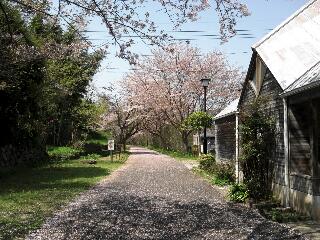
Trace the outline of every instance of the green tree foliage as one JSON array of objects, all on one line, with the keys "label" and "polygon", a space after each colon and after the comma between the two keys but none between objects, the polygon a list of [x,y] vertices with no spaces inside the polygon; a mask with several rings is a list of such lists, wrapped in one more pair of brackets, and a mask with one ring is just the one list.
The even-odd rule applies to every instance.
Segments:
[{"label": "green tree foliage", "polygon": [[[101,106],[92,101],[88,96],[89,85],[100,64],[103,56],[102,52],[89,53],[89,47],[84,44],[81,36],[71,28],[64,30],[56,24],[43,20],[42,15],[35,15],[31,19],[26,16],[22,18],[20,12],[9,7],[3,2],[0,2],[0,108],[1,131],[0,148],[9,145],[19,148],[32,148],[45,150],[45,144],[65,145],[76,141],[95,127],[95,121],[101,113]],[[45,53],[48,42],[51,46],[50,50],[54,49],[57,51]],[[0,165],[2,160],[0,155]]]},{"label": "green tree foliage", "polygon": [[[95,104],[86,97],[89,85],[98,68],[103,55],[101,52],[89,53],[87,47],[78,49],[79,53],[76,57],[68,54],[68,47],[81,41],[77,32],[71,26],[67,31],[63,31],[60,27],[44,21],[41,15],[36,15],[32,20],[30,26],[30,30],[33,34],[35,40],[40,48],[44,46],[45,43],[50,42],[54,43],[66,48],[67,52],[57,58],[48,58],[46,61],[46,69],[45,86],[44,91],[46,95],[43,102],[44,115],[45,119],[49,124],[47,124],[46,135],[48,143],[56,145],[64,145],[72,143],[80,138],[82,134],[89,131],[92,123],[92,118],[96,116],[95,111],[97,110]],[[75,51],[71,47],[71,51]]]},{"label": "green tree foliage", "polygon": [[200,111],[192,113],[183,123],[183,128],[189,129],[191,130],[198,131],[204,128],[204,127],[208,128],[212,126],[213,122],[213,117],[209,114],[206,112]]},{"label": "green tree foliage", "polygon": [[241,117],[241,121],[242,123],[240,127],[241,135],[241,143],[242,149],[240,159],[242,168],[244,175],[244,183],[246,184],[250,198],[257,199],[257,200],[269,198],[271,193],[272,173],[272,150],[275,143],[275,133],[274,120],[269,116],[273,116],[267,113],[266,100],[259,98],[249,105],[244,111]]},{"label": "green tree foliage", "polygon": [[23,52],[28,52],[35,46],[18,11],[10,8],[2,2],[0,14],[0,103],[0,122],[1,120],[0,131],[2,136],[0,139],[0,146],[8,144],[30,144],[40,140],[38,138],[44,124],[41,122],[40,109],[41,90],[44,83],[44,60],[37,58],[31,58]]}]

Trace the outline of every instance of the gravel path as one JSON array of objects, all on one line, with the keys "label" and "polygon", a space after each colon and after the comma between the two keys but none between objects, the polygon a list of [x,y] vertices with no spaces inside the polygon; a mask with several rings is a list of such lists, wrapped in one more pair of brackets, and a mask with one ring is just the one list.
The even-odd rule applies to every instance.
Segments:
[{"label": "gravel path", "polygon": [[256,239],[306,239],[297,232],[285,226],[265,220],[256,211],[225,202],[219,191],[192,173],[182,164],[169,157],[141,148],[132,148],[132,154],[129,158],[127,164],[98,185],[80,196],[63,210],[57,213],[45,223],[41,229],[29,235],[27,239],[150,239]]}]

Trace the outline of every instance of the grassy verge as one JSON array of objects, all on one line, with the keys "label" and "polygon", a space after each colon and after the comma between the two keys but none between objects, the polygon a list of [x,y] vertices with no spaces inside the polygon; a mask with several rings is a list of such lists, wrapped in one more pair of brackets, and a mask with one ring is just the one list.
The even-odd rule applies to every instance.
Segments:
[{"label": "grassy verge", "polygon": [[194,168],[193,171],[194,173],[200,176],[206,180],[211,184],[216,185],[222,187],[226,186],[230,186],[232,183],[232,182],[226,179],[220,178],[215,174],[210,172],[208,172],[197,167],[198,168]]},{"label": "grassy verge", "polygon": [[110,157],[98,158],[96,164],[91,165],[86,162],[86,158],[80,158],[73,160],[65,160],[58,162],[35,168],[21,169],[2,173],[0,180],[0,239],[14,239],[21,238],[31,231],[41,226],[45,219],[62,206],[70,201],[77,195],[92,186],[118,168],[124,163],[129,154],[123,153],[120,159],[115,158],[113,162],[110,161]]},{"label": "grassy verge", "polygon": [[161,148],[150,146],[146,147],[152,150],[156,151],[160,153],[168,155],[178,160],[198,160],[198,156],[195,156],[190,153],[187,153],[179,151],[172,150],[168,150]]},{"label": "grassy verge", "polygon": [[276,222],[283,223],[295,222],[311,220],[311,218],[307,216],[297,212],[290,208],[286,208],[282,206],[278,203],[275,201],[271,200],[269,201],[256,203],[254,207],[258,209],[261,215],[268,219]]}]

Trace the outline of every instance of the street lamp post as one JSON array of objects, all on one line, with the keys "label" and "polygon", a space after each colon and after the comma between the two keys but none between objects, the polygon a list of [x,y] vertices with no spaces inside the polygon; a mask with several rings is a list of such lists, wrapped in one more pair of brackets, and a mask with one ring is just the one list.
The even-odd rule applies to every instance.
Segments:
[{"label": "street lamp post", "polygon": [[[206,112],[206,102],[207,88],[211,79],[205,78],[206,79],[201,79],[201,82],[204,89],[204,112]],[[203,135],[204,133],[203,140],[203,153],[206,154],[207,154],[207,134],[206,136],[207,131],[206,127],[204,127],[204,131]]]}]

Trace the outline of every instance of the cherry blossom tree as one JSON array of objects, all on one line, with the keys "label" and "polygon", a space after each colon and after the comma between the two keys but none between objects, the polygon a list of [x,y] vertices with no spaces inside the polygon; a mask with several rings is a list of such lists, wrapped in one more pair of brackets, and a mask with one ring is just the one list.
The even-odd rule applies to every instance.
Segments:
[{"label": "cherry blossom tree", "polygon": [[138,107],[131,104],[127,99],[114,95],[109,94],[107,97],[109,104],[109,109],[105,113],[101,115],[100,128],[104,130],[109,130],[116,139],[116,141],[122,145],[125,151],[127,142],[127,141],[141,130],[141,115],[139,115],[139,111]]},{"label": "cherry blossom tree", "polygon": [[[216,113],[228,103],[238,96],[243,75],[240,69],[230,65],[223,54],[219,52],[213,52],[202,55],[199,49],[183,44],[166,46],[166,50],[160,49],[154,51],[152,57],[146,57],[139,62],[135,70],[125,78],[122,84],[132,104],[136,106],[145,117],[144,128],[154,134],[150,129],[159,129],[166,124],[170,125],[178,131],[185,148],[187,151],[189,142],[189,137],[192,131],[183,127],[183,123],[188,116],[194,112],[202,108],[202,99],[203,89],[199,80],[204,77],[212,79],[208,89],[208,108],[212,113]],[[162,118],[160,120],[155,117]]]},{"label": "cherry blossom tree", "polygon": [[[197,19],[199,13],[209,7],[209,0],[203,0],[117,0],[113,1],[109,0],[58,0],[54,1],[44,0],[5,0],[8,3],[24,12],[26,16],[31,14],[41,14],[53,23],[63,22],[70,26],[77,26],[77,30],[83,31],[85,26],[95,17],[99,18],[106,28],[111,40],[106,42],[105,45],[115,44],[118,48],[118,56],[125,58],[134,63],[137,56],[128,49],[135,43],[135,37],[139,37],[148,44],[157,45],[163,45],[163,42],[170,39],[166,33],[158,27],[155,22],[154,13],[148,11],[148,9],[156,9],[157,12],[161,11],[167,14],[174,28],[178,28],[182,24],[189,20],[193,21]],[[222,42],[236,33],[235,26],[238,18],[249,15],[246,5],[240,0],[213,0],[212,3],[215,7],[219,19],[221,36]],[[0,4],[0,10],[4,11],[1,2]]]}]

